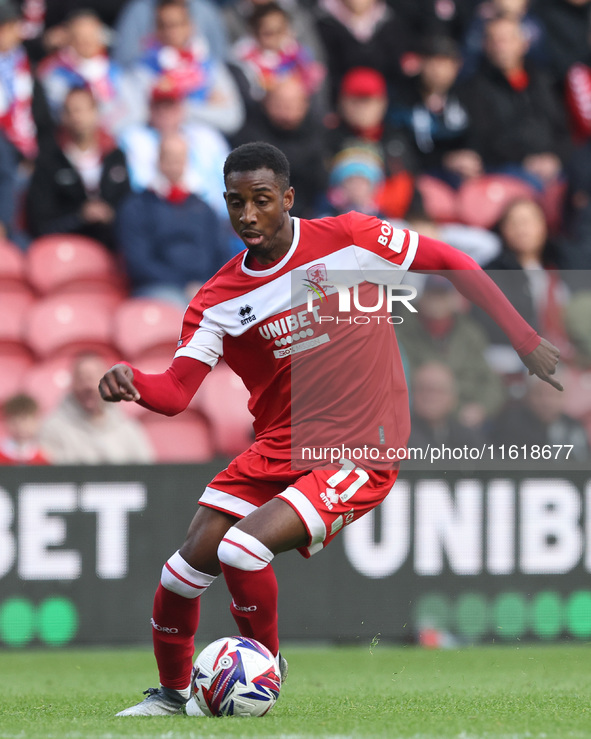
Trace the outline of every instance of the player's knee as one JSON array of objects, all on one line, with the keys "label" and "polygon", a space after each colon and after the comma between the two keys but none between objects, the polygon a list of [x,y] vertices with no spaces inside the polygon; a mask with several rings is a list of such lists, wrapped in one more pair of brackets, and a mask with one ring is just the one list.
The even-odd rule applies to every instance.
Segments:
[{"label": "player's knee", "polygon": [[161,577],[161,583],[164,588],[181,596],[187,598],[195,598],[201,595],[215,579],[215,576],[200,572],[189,565],[178,551],[170,557],[163,567]]},{"label": "player's knee", "polygon": [[266,546],[255,537],[232,526],[226,533],[218,548],[218,557],[221,563],[245,571],[256,571],[265,568],[272,560],[274,555]]}]

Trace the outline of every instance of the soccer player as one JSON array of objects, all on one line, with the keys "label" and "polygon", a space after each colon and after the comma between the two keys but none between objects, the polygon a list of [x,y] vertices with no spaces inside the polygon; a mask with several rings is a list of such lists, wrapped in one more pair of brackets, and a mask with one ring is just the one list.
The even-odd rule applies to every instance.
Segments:
[{"label": "soccer player", "polygon": [[[189,697],[193,654],[202,594],[221,572],[232,596],[231,612],[242,635],[258,640],[275,654],[284,680],[287,666],[279,651],[277,616],[277,584],[271,563],[278,553],[297,548],[306,558],[323,548],[341,528],[378,505],[393,488],[398,465],[358,464],[341,458],[335,466],[310,465],[310,469],[292,469],[292,431],[296,414],[304,427],[311,428],[294,389],[296,360],[320,352],[322,371],[303,378],[302,394],[312,394],[312,416],[318,418],[323,437],[335,443],[340,439],[368,440],[371,449],[405,446],[409,431],[408,395],[392,327],[376,342],[376,320],[363,337],[345,331],[347,324],[329,320],[326,307],[336,298],[330,291],[331,276],[350,268],[363,282],[365,273],[377,270],[398,281],[408,269],[444,272],[465,296],[486,310],[504,329],[529,371],[561,390],[553,376],[560,352],[525,323],[492,281],[472,259],[445,244],[355,212],[332,218],[306,220],[289,217],[294,200],[286,157],[270,144],[257,142],[243,145],[231,152],[224,165],[225,197],[232,226],[247,247],[203,286],[186,311],[178,348],[168,371],[152,376],[123,363],[113,366],[100,381],[100,393],[106,401],[135,401],[154,411],[173,416],[183,410],[220,356],[240,375],[251,394],[249,406],[254,416],[255,443],[213,479],[203,494],[183,546],[165,563],[154,601],[152,620],[154,647],[161,687],[148,689],[145,700],[117,714],[121,716],[172,715],[183,712]],[[300,269],[323,300],[316,300],[309,311],[306,297],[293,307],[292,276]],[[357,403],[350,390],[360,391],[365,403]],[[330,390],[336,383],[343,402]]]}]

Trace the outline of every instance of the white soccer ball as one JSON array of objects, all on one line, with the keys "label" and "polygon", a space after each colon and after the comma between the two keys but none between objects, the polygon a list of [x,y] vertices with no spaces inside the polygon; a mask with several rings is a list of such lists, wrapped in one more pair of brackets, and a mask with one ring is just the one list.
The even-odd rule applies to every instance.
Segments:
[{"label": "white soccer ball", "polygon": [[256,640],[244,637],[237,636],[219,639],[205,647],[196,658],[192,672],[191,689],[193,699],[206,716],[263,716],[272,708],[278,697],[281,686],[280,674],[274,657],[268,649]]}]

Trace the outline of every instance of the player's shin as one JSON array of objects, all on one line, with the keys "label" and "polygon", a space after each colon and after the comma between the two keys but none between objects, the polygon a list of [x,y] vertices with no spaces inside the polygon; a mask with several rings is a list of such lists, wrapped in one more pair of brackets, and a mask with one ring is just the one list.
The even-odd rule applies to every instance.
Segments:
[{"label": "player's shin", "polygon": [[255,639],[260,642],[276,655],[279,650],[277,607],[278,588],[276,578],[270,563],[274,556],[272,552],[256,538],[232,526],[227,532],[218,549],[218,555],[226,582],[232,598],[231,611],[242,635]]},{"label": "player's shin", "polygon": [[181,691],[185,690],[190,682],[194,644],[194,637],[198,627],[200,608],[200,596],[214,580],[214,576],[194,570],[177,551],[165,564],[162,571],[161,580],[154,599],[152,622],[154,652],[158,666],[161,685]]}]

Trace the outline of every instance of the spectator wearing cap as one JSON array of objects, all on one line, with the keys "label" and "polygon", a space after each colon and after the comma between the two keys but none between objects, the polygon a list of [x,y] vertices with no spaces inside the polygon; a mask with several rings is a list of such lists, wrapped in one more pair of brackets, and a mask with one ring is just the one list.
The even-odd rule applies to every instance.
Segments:
[{"label": "spectator wearing cap", "polygon": [[187,121],[186,103],[180,91],[162,81],[153,88],[150,99],[148,124],[138,123],[125,128],[117,141],[126,156],[132,190],[139,192],[146,189],[155,181],[158,169],[158,153],[162,136],[178,133],[184,137],[188,146],[188,159],[186,175],[186,183],[189,191],[197,195],[216,211],[217,215],[225,222],[228,218],[224,197],[223,164],[229,151],[229,146],[225,138],[214,128],[204,123]]},{"label": "spectator wearing cap", "polygon": [[336,125],[329,131],[329,144],[332,156],[357,144],[366,144],[375,148],[382,162],[381,166],[385,180],[383,190],[380,197],[380,209],[386,217],[402,218],[411,206],[416,207],[418,196],[414,186],[413,170],[415,165],[408,143],[387,121],[386,114],[388,106],[387,85],[384,76],[376,70],[365,67],[358,67],[350,70],[344,75],[338,96]]},{"label": "spectator wearing cap", "polygon": [[216,213],[200,198],[189,191],[186,180],[188,149],[186,140],[179,132],[162,135],[160,142],[157,174],[149,189],[130,195],[119,208],[116,227],[120,250],[134,295],[169,300],[184,309],[200,287],[226,262],[229,254]]},{"label": "spectator wearing cap", "polygon": [[20,12],[13,2],[5,2],[0,5],[0,239],[9,238],[25,246],[27,240],[19,230],[17,205],[22,187],[28,178],[28,171],[38,152],[39,143],[51,132],[51,120],[44,93],[31,68],[22,41]]},{"label": "spectator wearing cap", "polygon": [[332,209],[331,215],[337,215],[349,212],[353,210],[369,215],[382,216],[379,200],[380,190],[385,178],[382,159],[378,150],[370,144],[354,145],[341,151],[333,160],[329,178],[328,198]]},{"label": "spectator wearing cap", "polygon": [[260,106],[252,110],[244,127],[231,141],[233,147],[252,141],[261,140],[274,145],[283,151],[290,163],[291,175],[291,183],[298,193],[296,203],[291,211],[292,215],[303,217],[315,217],[325,192],[327,180],[326,161],[328,159],[325,130],[317,111],[312,107],[310,97],[300,80],[293,76],[276,84],[266,95]]},{"label": "spectator wearing cap", "polygon": [[158,84],[168,84],[184,97],[187,120],[208,124],[226,135],[234,134],[244,122],[244,104],[237,84],[225,63],[213,56],[207,39],[193,24],[189,9],[184,0],[159,0],[156,11],[156,35],[149,47],[133,64],[127,77],[133,96],[134,106],[139,120],[146,120],[151,89]]},{"label": "spectator wearing cap", "polygon": [[320,0],[318,5],[317,28],[325,49],[330,81],[332,86],[332,103],[336,102],[342,79],[348,70],[360,66],[373,68],[383,74],[389,85],[398,82],[402,75],[400,60],[411,45],[409,30],[403,16],[383,0],[368,0],[361,2],[354,0]]},{"label": "spectator wearing cap", "polygon": [[121,68],[108,55],[106,28],[100,19],[92,10],[77,10],[69,16],[65,24],[65,29],[67,41],[66,45],[44,60],[39,66],[39,76],[45,90],[55,121],[60,122],[62,109],[67,94],[72,88],[88,87],[96,100],[100,114],[102,127],[111,134],[127,123],[131,114],[127,102],[127,92]]},{"label": "spectator wearing cap", "polygon": [[521,177],[542,191],[562,177],[563,163],[568,159],[571,150],[564,108],[550,78],[542,71],[525,60],[528,45],[520,23],[514,19],[502,17],[488,21],[485,31],[485,60],[479,73],[468,81],[462,98],[469,112],[472,124],[474,146],[481,156],[487,169]]},{"label": "spectator wearing cap", "polygon": [[27,221],[30,232],[35,236],[52,233],[75,233],[99,240],[110,248],[114,248],[113,222],[118,205],[129,192],[129,181],[124,154],[101,127],[98,106],[89,88],[74,88],[67,93],[63,107],[61,124],[55,138],[44,143],[37,158],[26,200]]},{"label": "spectator wearing cap", "polygon": [[445,180],[456,188],[465,179],[479,176],[483,171],[482,159],[474,149],[470,115],[458,92],[456,83],[461,66],[461,57],[458,45],[451,37],[433,36],[424,39],[421,46],[419,74],[404,85],[394,100],[389,115],[391,123],[405,136],[413,152],[419,170]]}]

